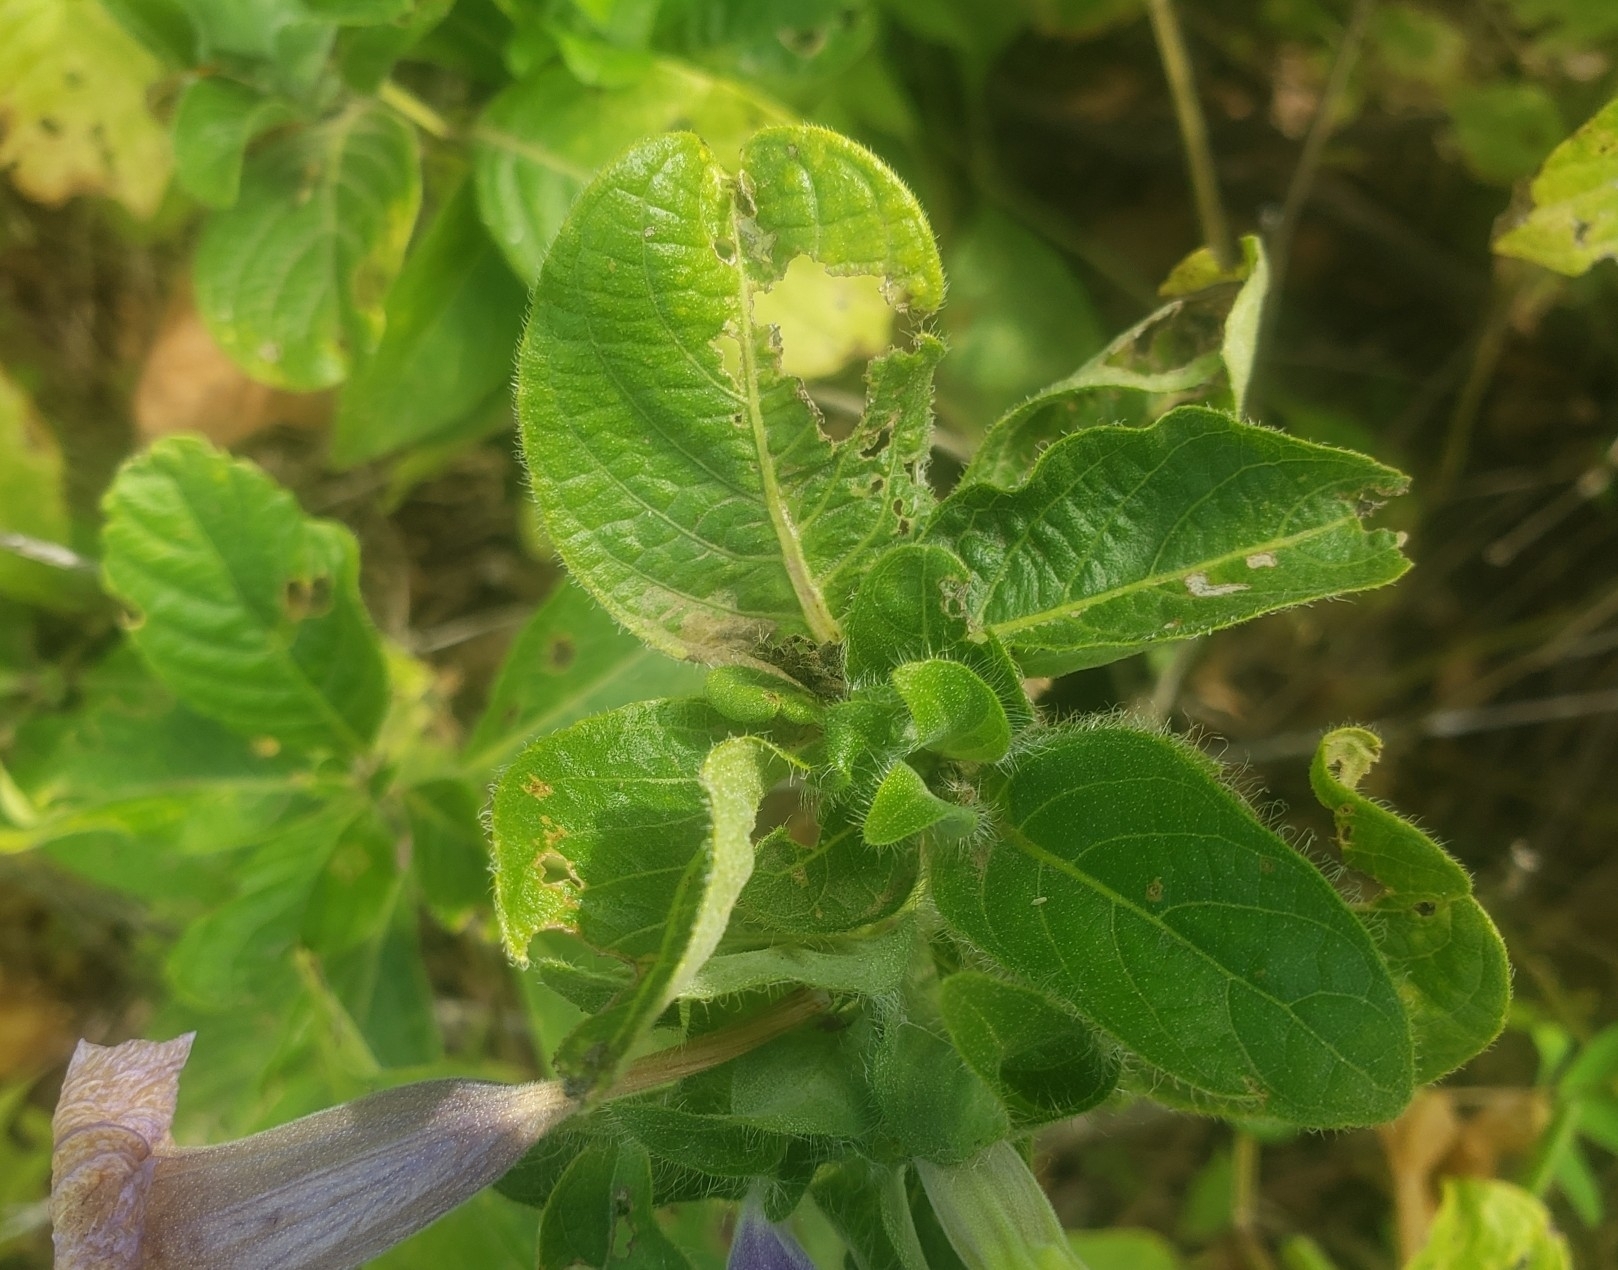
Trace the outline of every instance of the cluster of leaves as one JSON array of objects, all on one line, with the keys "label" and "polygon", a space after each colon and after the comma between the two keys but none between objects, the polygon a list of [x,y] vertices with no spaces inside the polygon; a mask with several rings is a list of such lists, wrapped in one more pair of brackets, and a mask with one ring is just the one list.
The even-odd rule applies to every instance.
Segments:
[{"label": "cluster of leaves", "polygon": [[[1109,344],[1058,256],[995,211],[964,216],[948,240],[953,305],[931,228],[907,188],[871,153],[799,115],[890,138],[917,126],[877,38],[892,23],[951,47],[980,71],[1026,22],[1075,31],[1134,16],[1132,3],[929,4],[404,0],[0,0],[1,165],[39,198],[97,189],[149,214],[169,177],[205,211],[193,265],[198,311],[222,349],[256,380],[294,391],[338,388],[334,465],[465,441],[503,424],[515,346],[523,443],[547,538],[572,575],[517,636],[481,718],[457,737],[428,667],[380,638],[360,599],[353,535],[307,514],[261,470],[192,439],[165,440],[125,465],[105,498],[100,578],[127,614],[128,641],[73,678],[74,707],[22,721],[0,772],[0,850],[34,850],[143,903],[168,930],[166,1029],[206,1022],[187,1097],[251,1128],[444,1062],[418,913],[455,932],[484,922],[490,858],[479,814],[492,781],[496,932],[515,962],[548,1057],[595,1106],[505,1180],[503,1191],[539,1208],[542,1265],[598,1264],[623,1251],[681,1265],[649,1216],[656,1205],[755,1192],[781,1218],[808,1192],[860,1267],[954,1265],[951,1169],[1123,1090],[1235,1120],[1324,1127],[1379,1123],[1495,1036],[1509,995],[1504,952],[1462,869],[1421,831],[1358,791],[1379,744],[1360,729],[1327,736],[1311,773],[1348,873],[1329,878],[1273,830],[1214,761],[1160,728],[1121,717],[1048,725],[1024,685],[1391,580],[1407,567],[1393,535],[1363,523],[1405,480],[1381,463],[1242,422],[1267,274],[1256,239],[1230,272],[1199,251],[1164,284],[1164,307]],[[1614,251],[1611,108],[1554,153],[1498,248],[1573,273]],[[610,1101],[615,1078],[644,1047],[751,1017],[811,992],[824,1021],[656,1095]],[[46,544],[72,540],[57,456],[9,380],[0,383],[0,527]],[[1373,38],[1385,73],[1442,88],[1464,148],[1473,106],[1440,20],[1384,5]],[[87,572],[0,553],[0,592],[70,611],[96,602]],[[1577,43],[1578,5],[1516,0],[1545,50]],[[38,679],[23,624],[0,610],[0,683]],[[498,1257],[514,1227],[492,1209],[439,1237]],[[945,498],[928,478],[935,405],[964,469]],[[179,74],[166,136],[144,92]],[[1523,176],[1562,133],[1559,121],[1514,168]],[[1553,1166],[1571,1195],[1581,1182],[1565,1148]]]}]

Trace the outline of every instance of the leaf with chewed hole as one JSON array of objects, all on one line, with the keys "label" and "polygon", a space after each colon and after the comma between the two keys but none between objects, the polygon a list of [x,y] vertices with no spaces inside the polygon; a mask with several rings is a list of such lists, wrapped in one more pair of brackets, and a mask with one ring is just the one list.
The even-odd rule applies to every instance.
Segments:
[{"label": "leaf with chewed hole", "polygon": [[1369,934],[1321,874],[1260,821],[1239,797],[1221,785],[1215,764],[1176,739],[1121,725],[1104,724],[1058,734],[1021,758],[1001,797],[995,845],[933,869],[933,896],[948,924],[1010,972],[1058,1000],[1169,1076],[1228,1104],[1302,1125],[1329,1127],[1381,1123],[1397,1114],[1413,1093],[1411,1028],[1391,977]]},{"label": "leaf with chewed hole", "polygon": [[357,545],[346,527],[305,517],[293,497],[253,464],[223,454],[197,438],[175,437],[160,441],[123,467],[104,499],[103,568],[107,588],[134,611],[131,640],[158,675],[191,708],[251,737],[263,737],[293,748],[351,753],[364,749],[376,735],[388,698],[388,676],[380,643],[359,595]]},{"label": "leaf with chewed hole", "polygon": [[1368,458],[1240,422],[1222,411],[1182,406],[1146,428],[1094,427],[1068,437],[1047,449],[1026,484],[1010,491],[983,484],[962,485],[940,506],[927,529],[928,540],[951,547],[972,572],[967,608],[969,624],[1004,641],[1028,673],[1053,674],[1112,661],[1148,646],[1202,634],[1286,607],[1386,584],[1409,568],[1394,532],[1367,529],[1362,519],[1377,500],[1402,492],[1407,478]]},{"label": "leaf with chewed hole", "polygon": [[1484,1050],[1502,1030],[1510,1000],[1510,967],[1505,946],[1490,917],[1473,897],[1471,880],[1456,860],[1413,824],[1358,792],[1357,785],[1380,755],[1381,738],[1364,728],[1342,728],[1322,738],[1311,768],[1311,781],[1318,800],[1333,813],[1344,862],[1374,878],[1385,889],[1362,910],[1396,979],[1411,1019],[1415,1041],[1417,1079],[1423,1083],[1436,1080]]},{"label": "leaf with chewed hole", "polygon": [[831,132],[813,127],[778,127],[758,132],[742,149],[740,174],[732,178],[696,136],[676,133],[643,141],[605,171],[581,196],[546,260],[519,360],[518,390],[525,451],[547,530],[575,577],[636,635],[674,655],[719,663],[767,661],[776,642],[838,640],[839,618],[862,572],[893,539],[909,533],[932,500],[924,481],[931,371],[942,349],[930,335],[876,359],[869,369],[866,411],[849,436],[833,442],[799,383],[781,371],[775,332],[758,321],[753,301],[803,255],[837,274],[880,278],[893,305],[927,314],[942,300],[943,281],[935,245],[916,199],[875,156]]}]

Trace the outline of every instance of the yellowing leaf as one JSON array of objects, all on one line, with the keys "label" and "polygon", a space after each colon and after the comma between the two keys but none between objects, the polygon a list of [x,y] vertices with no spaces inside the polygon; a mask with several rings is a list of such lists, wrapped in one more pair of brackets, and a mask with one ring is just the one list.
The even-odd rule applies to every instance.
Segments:
[{"label": "yellowing leaf", "polygon": [[754,298],[755,320],[777,326],[782,341],[782,372],[807,380],[831,376],[857,358],[870,358],[884,351],[890,342],[893,314],[883,295],[881,279],[867,275],[836,275],[806,255],[792,261],[780,281]]},{"label": "yellowing leaf", "polygon": [[1538,1270],[1569,1270],[1572,1264],[1567,1244],[1551,1223],[1550,1215],[1541,1202],[1527,1191],[1505,1182],[1482,1179],[1455,1179],[1446,1183],[1443,1202],[1425,1249],[1407,1264],[1406,1270]]},{"label": "yellowing leaf", "polygon": [[160,74],[159,63],[94,0],[0,0],[0,169],[11,168],[13,182],[27,197],[53,205],[81,193],[105,194],[118,200],[139,218],[152,215],[161,199],[173,165],[168,135],[147,106],[147,91]]},{"label": "yellowing leaf", "polygon": [[1528,260],[1568,276],[1582,275],[1603,258],[1618,255],[1618,100],[1612,101],[1552,152],[1531,182],[1532,210],[1517,224],[1495,240],[1494,250],[1499,254]]}]

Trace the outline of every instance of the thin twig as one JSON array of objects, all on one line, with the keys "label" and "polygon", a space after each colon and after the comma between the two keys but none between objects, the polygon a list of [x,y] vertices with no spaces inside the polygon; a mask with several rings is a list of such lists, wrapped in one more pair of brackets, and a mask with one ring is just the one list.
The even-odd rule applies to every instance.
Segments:
[{"label": "thin twig", "polygon": [[379,88],[377,94],[379,101],[441,141],[455,136],[455,129],[442,115],[393,80],[385,80]]},{"label": "thin twig", "polygon": [[1256,1206],[1259,1183],[1260,1144],[1252,1134],[1238,1129],[1234,1135],[1232,1157],[1231,1223],[1240,1254],[1249,1270],[1273,1270],[1274,1264],[1257,1231]]},{"label": "thin twig", "polygon": [[[1269,299],[1261,317],[1261,333],[1257,343],[1257,356],[1260,367],[1267,356],[1277,318],[1298,225],[1312,190],[1326,146],[1334,128],[1336,115],[1347,88],[1376,0],[1356,0],[1284,197],[1282,208],[1268,244],[1270,279]],[[1255,382],[1262,381],[1262,374],[1255,369]]]},{"label": "thin twig", "polygon": [[1203,238],[1221,270],[1232,268],[1237,260],[1231,232],[1219,191],[1215,165],[1186,44],[1172,0],[1147,0],[1147,7],[1159,53],[1173,99]]}]

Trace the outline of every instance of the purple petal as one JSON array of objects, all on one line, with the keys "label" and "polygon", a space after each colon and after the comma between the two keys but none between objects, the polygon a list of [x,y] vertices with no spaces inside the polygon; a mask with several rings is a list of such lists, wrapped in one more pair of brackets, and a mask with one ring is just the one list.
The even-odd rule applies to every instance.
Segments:
[{"label": "purple petal", "polygon": [[767,1221],[756,1202],[750,1200],[744,1208],[741,1220],[733,1237],[726,1270],[815,1270],[813,1263],[791,1233],[783,1226]]}]

